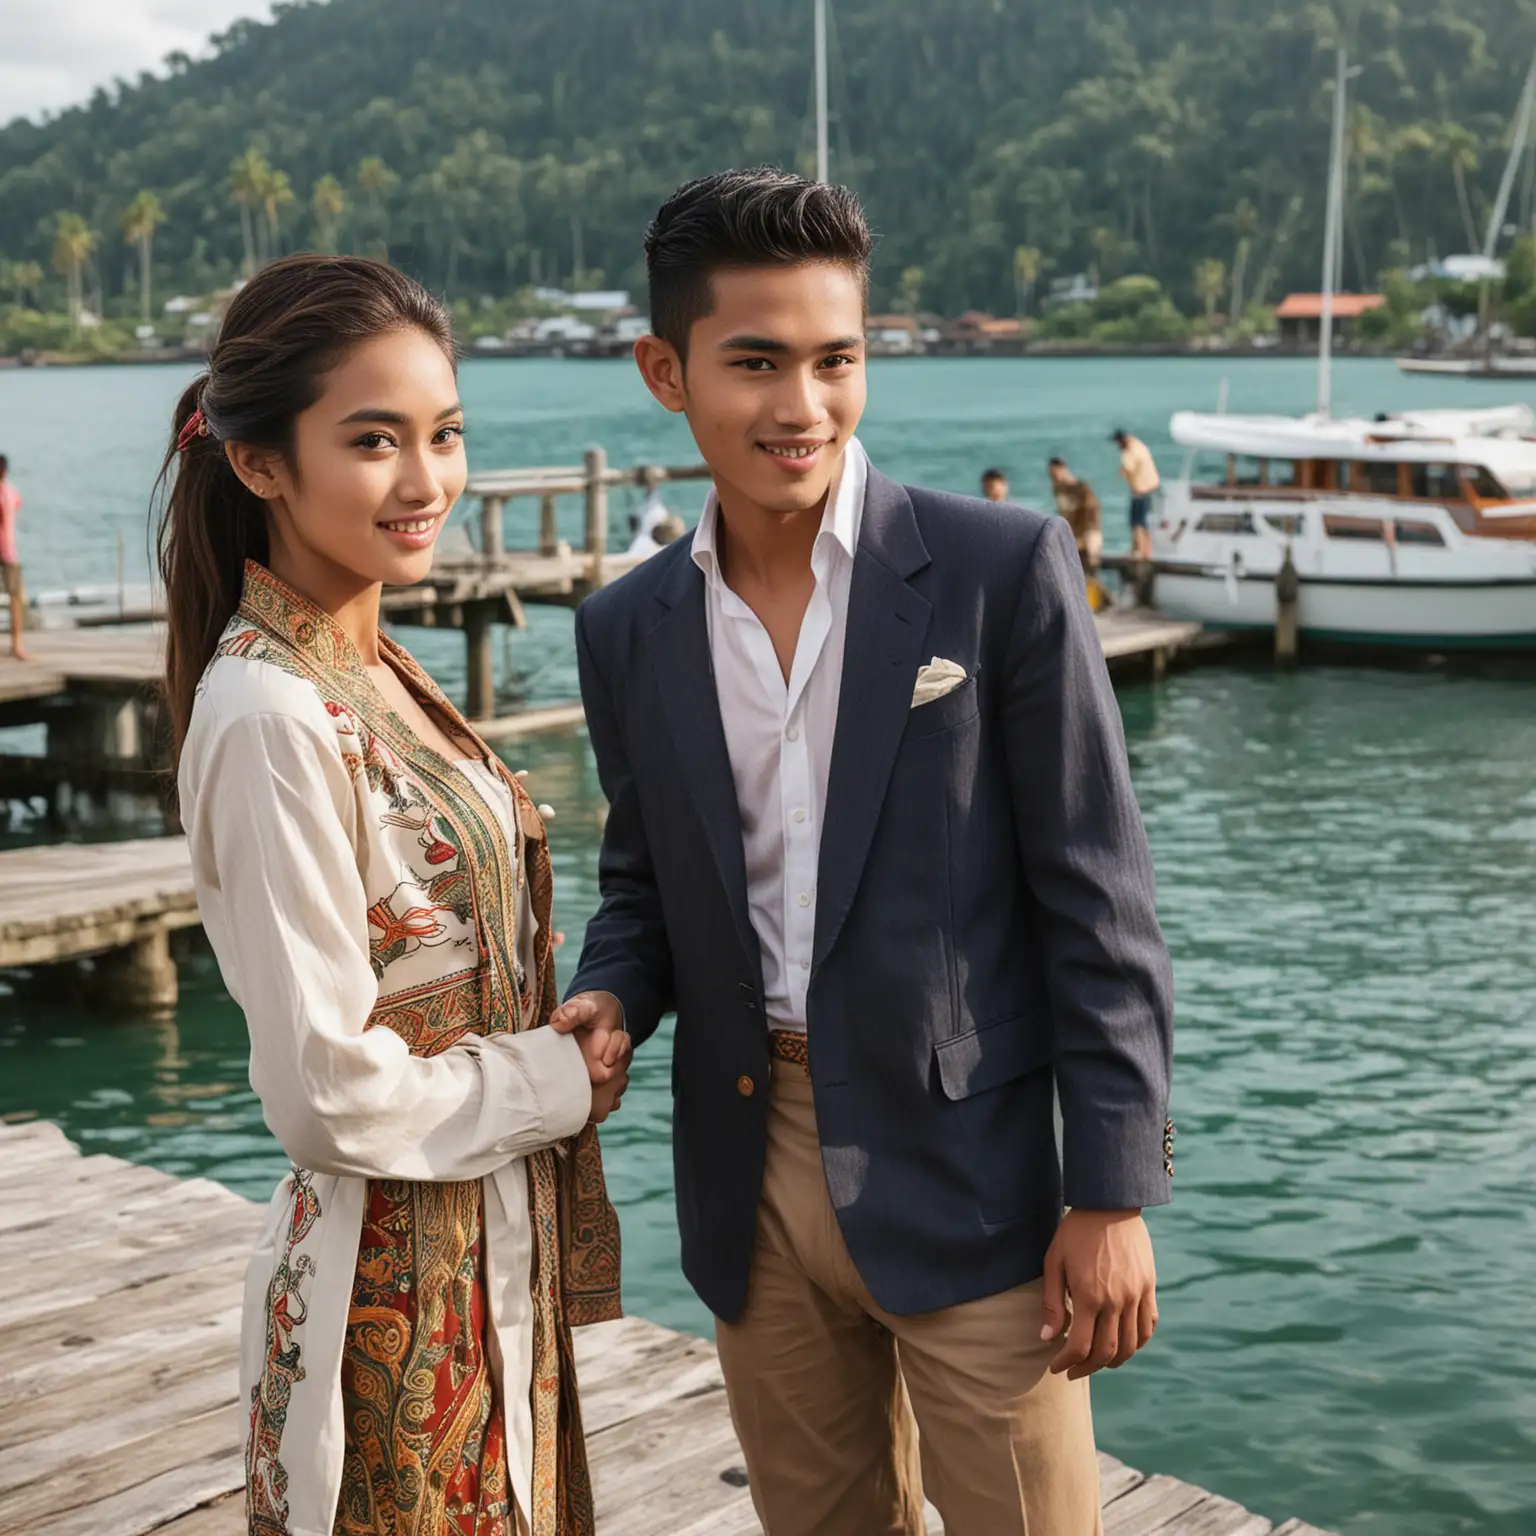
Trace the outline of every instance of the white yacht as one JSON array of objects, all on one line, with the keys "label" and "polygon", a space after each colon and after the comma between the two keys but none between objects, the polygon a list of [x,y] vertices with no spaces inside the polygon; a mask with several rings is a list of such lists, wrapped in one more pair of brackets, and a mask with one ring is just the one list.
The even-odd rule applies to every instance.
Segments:
[{"label": "white yacht", "polygon": [[1272,629],[1276,618],[1276,580],[1289,554],[1299,579],[1298,628],[1305,638],[1380,645],[1536,649],[1536,419],[1524,405],[1489,411],[1422,411],[1369,420],[1175,414],[1173,438],[1193,450],[1179,480],[1167,486],[1152,531],[1158,607],[1167,613],[1227,629]]}]

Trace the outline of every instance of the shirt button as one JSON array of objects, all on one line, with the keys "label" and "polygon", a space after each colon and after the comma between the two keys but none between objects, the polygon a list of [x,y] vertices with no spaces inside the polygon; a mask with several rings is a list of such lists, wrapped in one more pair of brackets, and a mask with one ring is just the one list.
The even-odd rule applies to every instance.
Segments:
[{"label": "shirt button", "polygon": [[793,814],[794,821],[798,824],[803,824],[806,820],[806,812],[802,809],[797,809]]},{"label": "shirt button", "polygon": [[806,908],[810,905],[811,897],[808,892],[801,892],[797,898],[798,904],[801,908]]},{"label": "shirt button", "polygon": [[750,1076],[744,1074],[737,1078],[736,1086],[739,1095],[745,1098],[751,1097],[755,1092],[755,1083]]},{"label": "shirt button", "polygon": [[787,739],[791,742],[796,742],[799,738],[799,732],[798,728],[794,726],[790,726],[786,732]]},{"label": "shirt button", "polygon": [[804,971],[808,971],[810,968],[810,961],[807,959],[802,959],[800,963],[800,968]]}]

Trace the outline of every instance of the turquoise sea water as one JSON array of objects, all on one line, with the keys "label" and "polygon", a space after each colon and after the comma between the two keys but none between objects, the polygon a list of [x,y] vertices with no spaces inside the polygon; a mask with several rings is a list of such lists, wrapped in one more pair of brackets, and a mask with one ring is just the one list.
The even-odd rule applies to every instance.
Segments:
[{"label": "turquoise sea water", "polygon": [[[1205,667],[1120,692],[1138,794],[1152,835],[1179,996],[1174,1114],[1180,1126],[1175,1204],[1151,1214],[1164,1320],[1152,1348],[1095,1388],[1100,1443],[1133,1464],[1196,1481],[1275,1517],[1296,1514],[1351,1536],[1528,1536],[1536,1524],[1536,958],[1536,681],[1517,669],[1310,667],[1282,677],[1254,663]],[[1044,458],[1062,451],[1104,494],[1112,544],[1125,544],[1109,429],[1137,430],[1173,469],[1166,419],[1174,408],[1213,406],[1226,373],[1232,410],[1303,410],[1311,403],[1312,369],[1289,361],[921,361],[876,364],[863,438],[879,464],[901,477],[966,490],[991,462],[1010,471],[1017,498],[1044,499]],[[244,1027],[207,957],[189,958],[175,1023],[136,1024],[0,990],[0,1113],[38,1112],[93,1149],[213,1177],[263,1199],[283,1165],[246,1083]],[[130,575],[146,570],[144,506],[181,370],[0,372],[0,442],[23,494],[22,551],[34,587],[113,578],[121,533]],[[651,403],[625,364],[475,362],[463,374],[475,465],[572,462],[598,441],[616,464],[688,459],[686,429]],[[625,1231],[627,1304],[670,1326],[707,1331],[709,1320],[679,1275],[671,1199],[666,1044],[641,1052],[634,1088],[604,1141]],[[593,904],[602,801],[583,738],[531,742],[511,754],[558,813],[552,838],[567,976]],[[576,693],[567,612],[533,609],[528,631],[511,639],[507,699],[562,700]],[[1345,361],[1337,371],[1339,410],[1522,399],[1518,388],[1400,379],[1387,363]],[[463,674],[455,639],[404,632],[451,688]],[[678,486],[674,501],[692,517],[703,488]]]}]

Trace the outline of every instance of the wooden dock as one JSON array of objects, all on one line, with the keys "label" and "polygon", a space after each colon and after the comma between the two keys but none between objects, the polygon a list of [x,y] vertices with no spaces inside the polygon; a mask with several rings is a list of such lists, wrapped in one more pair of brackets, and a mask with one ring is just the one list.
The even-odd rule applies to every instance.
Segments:
[{"label": "wooden dock", "polygon": [[[244,1414],[237,1400],[236,1368],[243,1276],[261,1208],[207,1179],[184,1180],[107,1156],[83,1157],[53,1124],[34,1122],[0,1127],[0,1262],[17,1280],[0,1298],[0,1536],[240,1536],[245,1528],[242,1491]],[[759,1534],[712,1344],[628,1318],[578,1331],[576,1353],[601,1536],[751,1536]],[[1275,1528],[1268,1519],[1178,1479],[1143,1473],[1100,1454],[1106,1536],[1327,1536],[1296,1520]]]}]

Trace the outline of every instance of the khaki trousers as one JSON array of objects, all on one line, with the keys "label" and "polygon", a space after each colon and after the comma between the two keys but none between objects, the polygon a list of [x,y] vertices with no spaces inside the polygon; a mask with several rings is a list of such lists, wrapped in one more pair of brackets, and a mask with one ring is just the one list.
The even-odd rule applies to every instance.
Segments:
[{"label": "khaki trousers", "polygon": [[717,1341],[732,1417],[745,1454],[754,1504],[768,1536],[923,1536],[925,1491],[944,1519],[946,1536],[1101,1536],[1099,1485],[1087,1381],[1070,1382],[1047,1371],[1060,1342],[1041,1342],[1042,1282],[926,1315],[887,1314],[873,1299],[850,1259],[826,1188],[806,1068],[774,1059],[769,1110],[768,1154],[747,1303],[737,1323],[717,1322]]}]

